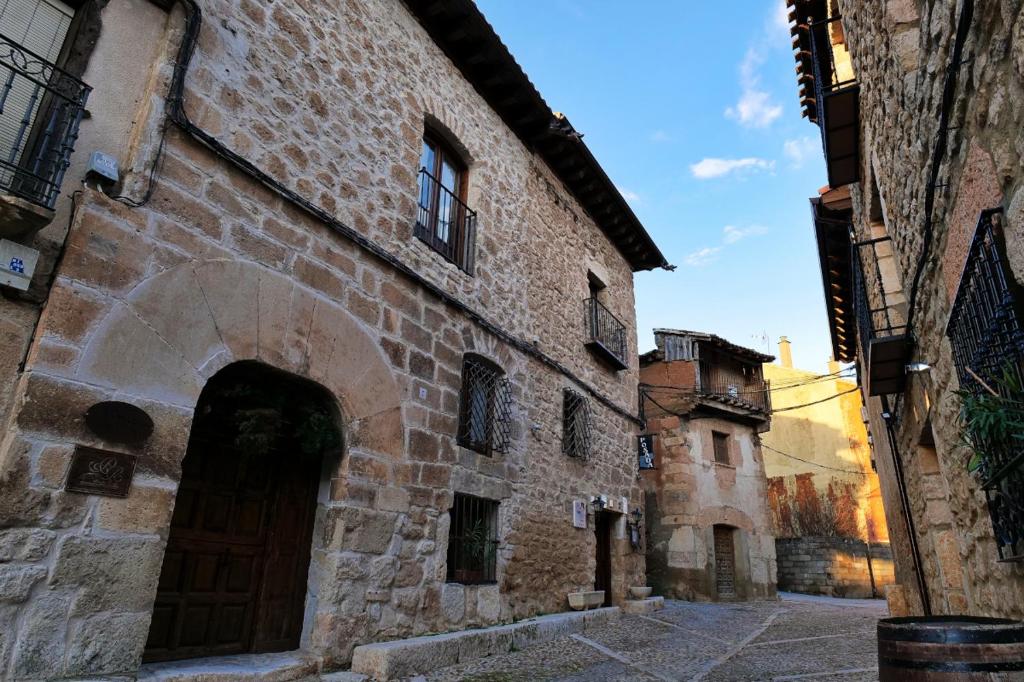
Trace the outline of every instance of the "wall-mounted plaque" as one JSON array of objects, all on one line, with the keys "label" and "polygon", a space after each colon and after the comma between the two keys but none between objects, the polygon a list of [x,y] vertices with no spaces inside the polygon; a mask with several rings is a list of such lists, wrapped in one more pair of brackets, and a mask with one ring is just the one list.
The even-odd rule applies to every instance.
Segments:
[{"label": "wall-mounted plaque", "polygon": [[106,451],[78,445],[75,450],[65,485],[66,491],[115,497],[124,497],[128,495],[137,459],[135,455]]},{"label": "wall-mounted plaque", "polygon": [[587,528],[587,506],[585,500],[573,500],[573,524],[575,528]]},{"label": "wall-mounted plaque", "polygon": [[654,434],[637,435],[638,443],[638,455],[639,469],[643,470],[648,469],[654,469]]}]

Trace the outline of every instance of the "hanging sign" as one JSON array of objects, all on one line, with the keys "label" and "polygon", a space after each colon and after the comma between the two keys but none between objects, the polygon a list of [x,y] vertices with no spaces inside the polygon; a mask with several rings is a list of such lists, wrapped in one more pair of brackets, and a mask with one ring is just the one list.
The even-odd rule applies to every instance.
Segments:
[{"label": "hanging sign", "polygon": [[640,470],[650,469],[654,469],[654,434],[644,434],[637,436],[638,446],[638,458]]}]

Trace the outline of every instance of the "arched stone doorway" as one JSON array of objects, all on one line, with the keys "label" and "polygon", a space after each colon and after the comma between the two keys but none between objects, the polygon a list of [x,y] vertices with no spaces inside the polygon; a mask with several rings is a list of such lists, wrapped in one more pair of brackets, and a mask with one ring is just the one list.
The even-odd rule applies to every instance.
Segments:
[{"label": "arched stone doorway", "polygon": [[325,459],[333,460],[342,447],[336,408],[328,392],[311,381],[249,361],[231,364],[211,378],[199,397],[185,457],[143,660],[153,661],[297,649],[300,644],[315,513]]}]

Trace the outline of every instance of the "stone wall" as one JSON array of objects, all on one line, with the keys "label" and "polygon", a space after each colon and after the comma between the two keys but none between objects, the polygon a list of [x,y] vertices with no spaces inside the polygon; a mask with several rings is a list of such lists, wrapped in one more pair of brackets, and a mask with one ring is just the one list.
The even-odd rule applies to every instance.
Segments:
[{"label": "stone wall", "polygon": [[893,584],[894,578],[892,553],[888,543],[867,543],[862,540],[819,536],[820,537],[776,538],[775,547],[778,570],[778,589],[786,591],[849,598],[877,598],[883,595],[885,586]]},{"label": "stone wall", "polygon": [[[131,674],[139,666],[196,399],[209,378],[235,361],[254,360],[314,381],[336,399],[345,443],[341,457],[325,469],[317,515],[301,648],[327,668],[342,666],[359,643],[498,622],[566,608],[565,594],[594,584],[595,536],[572,525],[572,501],[600,494],[634,508],[643,503],[635,472],[636,343],[630,266],[554,176],[508,129],[397,0],[340,4],[272,4],[242,0],[208,2],[184,103],[193,121],[298,194],[378,245],[475,312],[469,316],[216,156],[173,126],[168,131],[151,199],[134,209],[87,188],[81,196],[62,261],[12,398],[14,408],[0,448],[0,678],[23,679]],[[468,203],[479,215],[475,277],[466,275],[412,236],[421,135],[428,119],[452,133],[470,154]],[[508,453],[486,457],[455,444],[463,353],[472,351],[491,358],[507,372],[514,398],[512,440]],[[445,583],[449,513],[455,491],[500,501],[497,585],[470,586]],[[139,456],[130,495],[124,500],[62,490],[76,444],[122,451]],[[631,366],[616,374],[584,349],[583,312],[588,270],[602,275],[609,307],[627,326]],[[90,404],[114,398],[142,407],[155,421],[154,436],[138,447],[106,442],[84,427],[82,416]],[[594,439],[590,461],[567,460],[561,453],[562,389],[584,390],[583,382],[620,411],[589,397]],[[613,542],[613,600],[644,579],[644,556],[630,550],[621,514]],[[579,376],[577,381],[483,327],[482,318]],[[153,93],[165,93],[170,62],[156,64]],[[162,39],[170,55],[182,36],[174,20]]]},{"label": "stone wall", "polygon": [[[902,274],[902,292],[909,294],[918,262],[924,262],[913,319],[914,359],[929,362],[930,372],[911,375],[898,407],[895,443],[905,476],[927,595],[934,612],[1013,617],[1024,617],[1024,570],[1019,563],[999,563],[984,495],[977,480],[965,470],[969,454],[961,444],[958,419],[957,379],[945,331],[967,248],[983,208],[1005,208],[1005,232],[1009,262],[1019,283],[1024,281],[1024,174],[1021,163],[1024,141],[1021,101],[1024,96],[1024,16],[1020,1],[973,2],[973,16],[964,49],[965,63],[951,65],[959,79],[950,111],[949,131],[939,131],[940,107],[960,11],[966,3],[949,0],[871,2],[840,0],[839,5],[860,89],[862,180],[852,188],[854,223],[858,238],[891,235],[897,271]],[[888,452],[877,458],[900,582],[912,596],[910,609],[920,612],[912,550],[903,519],[894,463]],[[939,164],[932,215],[933,242],[924,254],[925,200],[933,164]],[[883,405],[874,397],[868,405],[875,447],[888,450]],[[942,159],[932,159],[936,140],[945,134],[949,144]],[[935,463],[920,449],[934,436]],[[871,203],[881,207],[882,224],[872,220]]]}]

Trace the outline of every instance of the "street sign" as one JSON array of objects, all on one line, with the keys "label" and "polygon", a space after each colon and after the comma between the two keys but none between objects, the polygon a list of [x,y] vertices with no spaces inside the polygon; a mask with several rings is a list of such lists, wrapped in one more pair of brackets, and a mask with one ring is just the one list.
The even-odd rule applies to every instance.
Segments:
[{"label": "street sign", "polygon": [[654,434],[637,435],[638,447],[639,470],[654,469]]}]

